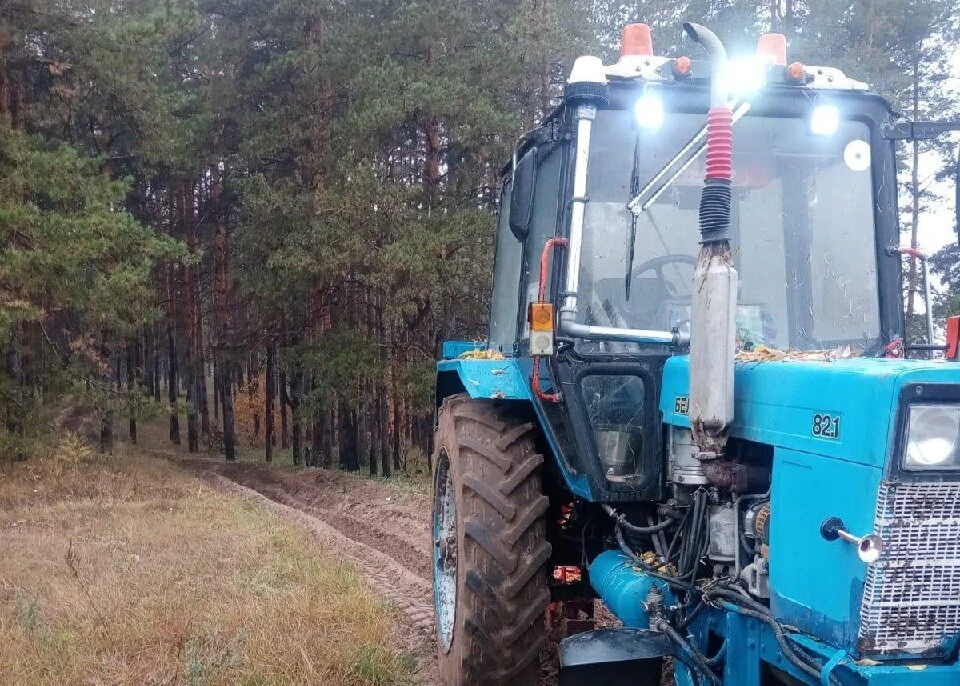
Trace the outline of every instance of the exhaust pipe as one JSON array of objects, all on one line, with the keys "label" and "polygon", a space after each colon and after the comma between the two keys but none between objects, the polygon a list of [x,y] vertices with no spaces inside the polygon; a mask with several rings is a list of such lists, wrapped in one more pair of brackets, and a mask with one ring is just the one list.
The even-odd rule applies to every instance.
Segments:
[{"label": "exhaust pipe", "polygon": [[726,51],[718,37],[706,27],[688,21],[683,27],[688,36],[705,48],[713,63],[711,103],[707,124],[706,174],[699,212],[701,244],[694,275],[690,346],[690,422],[700,461],[710,461],[723,457],[734,410],[734,365],[736,350],[736,329],[738,274],[734,267],[729,238],[731,203],[733,116],[722,74],[726,60]]}]

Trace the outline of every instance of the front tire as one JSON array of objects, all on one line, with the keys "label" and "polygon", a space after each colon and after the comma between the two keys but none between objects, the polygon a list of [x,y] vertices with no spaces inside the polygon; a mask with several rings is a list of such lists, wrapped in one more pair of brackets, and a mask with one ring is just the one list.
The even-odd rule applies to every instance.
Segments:
[{"label": "front tire", "polygon": [[437,616],[440,676],[443,686],[533,686],[539,678],[539,656],[546,640],[545,611],[550,599],[545,568],[551,553],[544,520],[549,501],[542,493],[540,469],[544,458],[534,449],[535,425],[514,407],[501,401],[473,400],[463,394],[445,398],[438,419],[434,476],[434,592]]}]

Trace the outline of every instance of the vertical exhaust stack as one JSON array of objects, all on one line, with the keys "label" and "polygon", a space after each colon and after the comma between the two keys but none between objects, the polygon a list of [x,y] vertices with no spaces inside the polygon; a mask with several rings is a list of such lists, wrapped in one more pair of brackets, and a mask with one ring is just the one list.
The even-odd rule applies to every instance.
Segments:
[{"label": "vertical exhaust stack", "polygon": [[710,462],[723,457],[729,428],[734,412],[734,365],[736,349],[736,327],[738,275],[734,267],[729,238],[731,202],[732,154],[732,114],[722,73],[726,58],[726,51],[717,36],[706,27],[686,22],[683,27],[688,36],[705,48],[713,62],[711,102],[707,125],[707,148],[705,181],[699,211],[701,246],[694,274],[690,348],[690,423],[699,458],[703,461],[705,474],[712,482],[722,480],[713,472],[723,471],[722,464]]}]

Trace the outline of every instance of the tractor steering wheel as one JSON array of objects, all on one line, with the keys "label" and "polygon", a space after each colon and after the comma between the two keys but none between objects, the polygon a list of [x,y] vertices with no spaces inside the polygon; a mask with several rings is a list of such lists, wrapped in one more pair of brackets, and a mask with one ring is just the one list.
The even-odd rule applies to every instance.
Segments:
[{"label": "tractor steering wheel", "polygon": [[[658,280],[663,286],[664,291],[668,293],[672,296],[677,296],[675,289],[671,281],[665,277],[664,270],[667,265],[672,265],[684,264],[696,267],[697,262],[697,258],[684,254],[670,254],[648,260],[638,265],[634,268],[633,273],[636,276],[648,271],[654,271]],[[680,275],[679,268],[677,270],[678,277]],[[683,282],[682,277],[679,281]]]}]

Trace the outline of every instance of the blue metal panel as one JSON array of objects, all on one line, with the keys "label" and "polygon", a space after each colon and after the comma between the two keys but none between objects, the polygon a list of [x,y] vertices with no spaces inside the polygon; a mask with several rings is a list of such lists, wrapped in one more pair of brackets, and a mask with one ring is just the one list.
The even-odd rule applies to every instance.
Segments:
[{"label": "blue metal panel", "polygon": [[[856,358],[827,362],[805,361],[778,361],[736,364],[735,385],[735,418],[730,435],[761,443],[881,467],[886,463],[893,429],[898,391],[904,384],[918,381],[960,383],[960,365],[916,360],[895,360],[871,358]],[[685,356],[676,356],[666,362],[660,406],[666,423],[686,427],[690,425],[687,416],[678,412],[677,397],[687,397],[689,386],[689,359]],[[813,436],[812,428],[816,414],[839,418],[839,435],[835,438]]]},{"label": "blue metal panel", "polygon": [[872,532],[876,498],[882,473],[880,468],[783,448],[776,448],[774,454],[773,480],[771,494],[770,566],[771,608],[777,619],[849,650],[853,650],[859,626],[859,609],[866,566],[857,556],[856,547],[842,541],[827,542],[820,534],[820,526],[828,517],[840,517],[852,532],[861,535]]},{"label": "blue metal panel", "polygon": [[[891,454],[900,388],[912,382],[960,384],[960,365],[931,361],[872,359],[848,359],[831,362],[793,361],[736,364],[735,418],[730,435],[774,447],[770,557],[771,609],[778,620],[825,641],[822,653],[824,662],[835,656],[838,648],[853,652],[859,626],[859,610],[866,567],[858,558],[854,546],[823,540],[818,530],[826,517],[837,516],[857,535],[872,532],[878,488]],[[679,411],[689,404],[676,401],[689,395],[689,365],[687,357],[674,357],[666,363],[660,407],[666,423],[689,428],[688,416]],[[902,667],[867,668],[854,665],[862,683],[960,684],[960,667],[928,667],[918,673]],[[839,430],[824,437],[813,430],[817,414],[839,421]],[[751,684],[738,678],[735,683]]]},{"label": "blue metal panel", "polygon": [[439,373],[450,372],[456,373],[470,397],[476,399],[494,399],[531,400],[532,396],[528,381],[523,375],[516,364],[516,360],[508,358],[501,360],[471,359],[452,359],[438,362],[437,369]]}]

